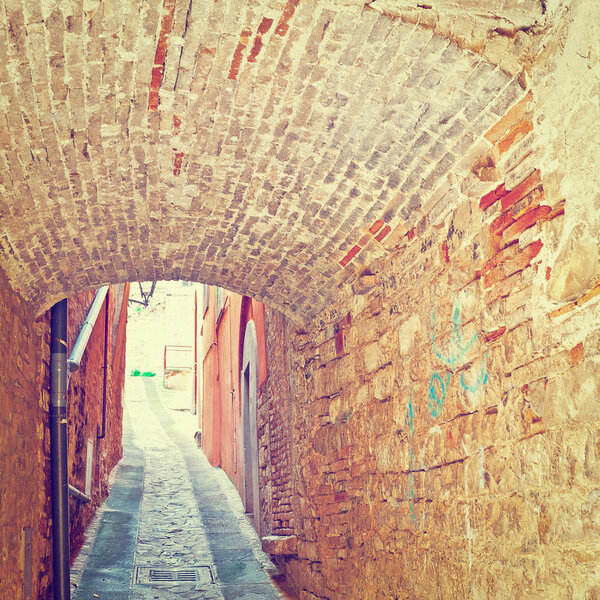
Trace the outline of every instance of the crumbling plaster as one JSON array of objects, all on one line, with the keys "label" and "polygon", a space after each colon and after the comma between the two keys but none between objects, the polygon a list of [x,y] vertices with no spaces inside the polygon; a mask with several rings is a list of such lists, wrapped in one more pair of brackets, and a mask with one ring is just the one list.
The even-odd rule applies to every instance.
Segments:
[{"label": "crumbling plaster", "polygon": [[534,133],[530,162],[539,165],[546,197],[551,204],[565,199],[565,217],[548,238],[541,254],[542,268],[538,274],[540,293],[540,308],[535,323],[555,344],[567,347],[579,338],[581,329],[590,326],[590,314],[576,312],[562,317],[565,322],[559,333],[543,316],[544,311],[551,311],[565,301],[572,300],[600,280],[600,168],[598,163],[600,132],[600,4],[592,0],[575,0],[571,2],[548,2],[548,9],[553,25],[542,35],[540,52],[533,64],[528,77],[534,100],[532,104]]}]

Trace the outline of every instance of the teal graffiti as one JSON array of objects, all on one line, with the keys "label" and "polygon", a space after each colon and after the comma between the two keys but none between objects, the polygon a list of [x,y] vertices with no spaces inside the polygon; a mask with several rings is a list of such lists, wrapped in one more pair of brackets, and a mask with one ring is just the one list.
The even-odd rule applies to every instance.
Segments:
[{"label": "teal graffiti", "polygon": [[435,340],[435,310],[432,314],[432,329],[431,338],[434,355],[451,369],[453,373],[456,369],[456,365],[461,363],[469,350],[478,339],[477,333],[472,338],[463,345],[462,334],[462,323],[460,317],[460,304],[458,298],[454,302],[452,315],[453,327],[447,355],[443,355],[441,351],[437,348]]},{"label": "teal graffiti", "polygon": [[[428,407],[434,419],[441,415],[448,392],[452,383],[453,376],[461,369],[459,385],[469,393],[475,393],[482,386],[488,382],[489,375],[486,367],[488,354],[484,355],[478,369],[464,369],[467,354],[480,337],[476,334],[464,339],[462,322],[460,316],[460,303],[457,297],[454,302],[452,313],[452,329],[448,346],[444,353],[436,339],[436,321],[435,310],[432,314],[432,324],[431,341],[433,354],[448,370],[444,369],[431,375],[428,393]],[[407,498],[410,517],[411,521],[419,528],[419,520],[415,513],[415,494],[415,472],[423,472],[423,485],[425,485],[427,469],[424,462],[422,450],[419,465],[415,451],[415,410],[411,390],[406,415],[406,421],[410,432],[409,441],[410,458],[409,463],[409,477]],[[425,519],[424,507],[420,515],[420,520],[424,525]]]},{"label": "teal graffiti", "polygon": [[451,375],[449,372],[447,376],[445,384],[443,380],[438,373],[434,373],[431,378],[429,392],[429,407],[432,414],[436,419],[441,413],[446,396],[446,393],[450,383]]},{"label": "teal graffiti", "polygon": [[[464,364],[466,355],[478,339],[478,335],[474,334],[468,341],[463,341],[462,323],[460,317],[460,303],[457,297],[453,303],[452,318],[452,331],[446,354],[443,353],[436,344],[435,331],[436,321],[435,310],[432,314],[432,327],[431,340],[433,354],[451,370],[446,375],[445,381],[440,373],[434,372],[431,377],[429,388],[429,408],[432,415],[435,419],[441,414],[452,377],[458,367]],[[460,384],[465,390],[474,394],[481,386],[486,384],[488,380],[488,373],[486,369],[487,352],[483,358],[476,378],[469,384],[465,379],[465,374],[461,373]]]},{"label": "teal graffiti", "polygon": [[465,381],[464,377],[464,373],[461,373],[460,381],[463,388],[471,393],[475,393],[481,386],[486,384],[488,380],[488,373],[485,366],[487,359],[487,352],[482,361],[481,365],[480,370],[477,377],[473,383],[469,385]]}]

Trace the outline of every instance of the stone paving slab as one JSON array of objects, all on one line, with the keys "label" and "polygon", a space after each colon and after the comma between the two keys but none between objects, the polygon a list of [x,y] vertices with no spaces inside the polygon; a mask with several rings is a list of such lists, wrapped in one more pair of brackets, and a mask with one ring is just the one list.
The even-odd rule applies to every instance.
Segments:
[{"label": "stone paving slab", "polygon": [[222,586],[221,590],[223,594],[224,600],[277,600],[282,597],[274,591],[273,587],[269,584],[245,584],[243,585],[230,585]]},{"label": "stone paving slab", "polygon": [[[274,571],[273,565],[260,548],[260,542],[243,510],[239,496],[223,472],[212,467],[194,443],[188,415],[166,409],[161,400],[160,382],[131,378],[127,381],[124,444],[124,459],[118,469],[109,499],[101,512],[94,542],[86,544],[88,557],[79,560],[74,579],[78,585],[73,597],[77,600],[278,600],[283,598],[267,574]],[[170,571],[200,567],[201,581],[148,581],[150,568]],[[139,583],[134,576],[137,567],[144,576]],[[213,583],[207,580],[207,566],[212,574]]]},{"label": "stone paving slab", "polygon": [[124,454],[111,487],[111,494],[99,512],[99,518],[94,524],[93,531],[94,539],[92,544],[86,543],[86,550],[82,552],[72,572],[72,582],[77,585],[72,595],[75,600],[95,600],[99,599],[127,600],[136,543],[140,502],[142,497],[144,470],[144,456],[135,439],[130,423],[130,417],[127,413],[124,418]]}]

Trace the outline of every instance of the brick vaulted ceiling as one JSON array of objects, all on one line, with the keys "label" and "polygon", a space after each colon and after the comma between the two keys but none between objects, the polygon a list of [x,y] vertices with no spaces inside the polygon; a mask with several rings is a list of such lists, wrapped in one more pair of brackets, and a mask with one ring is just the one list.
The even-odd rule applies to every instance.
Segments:
[{"label": "brick vaulted ceiling", "polygon": [[[519,85],[500,69],[426,29],[391,15],[413,10],[404,2],[375,0],[370,7],[351,0],[235,0],[55,1],[3,0],[0,21],[0,263],[14,288],[39,311],[65,295],[110,282],[179,278],[216,284],[259,298],[303,322],[333,300],[340,285],[351,282],[361,267],[384,252],[395,231],[411,228],[422,216],[433,193],[460,169],[462,159],[484,131],[523,93]],[[465,4],[489,7],[486,17],[523,26],[536,17],[538,2],[471,2]],[[432,9],[452,11],[453,2],[437,2]]]}]

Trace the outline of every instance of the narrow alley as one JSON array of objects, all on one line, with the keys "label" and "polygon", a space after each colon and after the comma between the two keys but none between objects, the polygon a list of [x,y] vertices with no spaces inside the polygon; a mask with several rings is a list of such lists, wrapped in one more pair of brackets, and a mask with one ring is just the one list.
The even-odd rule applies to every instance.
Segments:
[{"label": "narrow alley", "polygon": [[273,585],[269,576],[277,570],[260,548],[260,542],[244,512],[237,492],[221,470],[211,467],[192,439],[195,429],[189,414],[186,392],[162,389],[153,378],[129,377],[125,384],[124,457],[117,469],[110,496],[91,527],[92,532],[73,567],[74,600],[154,600],[235,600],[274,600],[282,597]]}]

